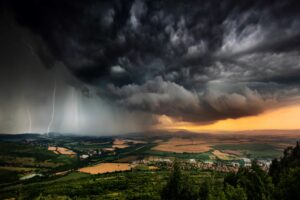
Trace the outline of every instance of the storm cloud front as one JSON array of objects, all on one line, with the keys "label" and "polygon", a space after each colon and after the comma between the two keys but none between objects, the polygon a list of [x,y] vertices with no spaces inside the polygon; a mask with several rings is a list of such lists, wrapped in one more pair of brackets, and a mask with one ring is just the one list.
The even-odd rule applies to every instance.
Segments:
[{"label": "storm cloud front", "polygon": [[258,115],[266,111],[282,106],[299,103],[300,87],[300,4],[293,0],[281,1],[219,0],[195,1],[117,0],[103,1],[34,0],[22,1],[3,2],[1,12],[1,41],[5,46],[1,45],[1,67],[0,132],[26,131],[24,127],[28,127],[28,132],[45,132],[54,110],[55,118],[49,130],[53,131],[99,133],[115,133],[147,130],[157,123],[156,117],[164,115],[178,121],[191,122],[197,124],[209,124],[225,119],[236,119],[241,117]]}]

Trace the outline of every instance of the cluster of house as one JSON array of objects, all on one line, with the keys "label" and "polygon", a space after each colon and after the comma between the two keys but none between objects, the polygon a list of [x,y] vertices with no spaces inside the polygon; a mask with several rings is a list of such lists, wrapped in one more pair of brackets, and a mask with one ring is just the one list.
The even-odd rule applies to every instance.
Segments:
[{"label": "cluster of house", "polygon": [[237,172],[240,166],[240,163],[238,162],[234,162],[230,163],[226,162],[215,162],[210,160],[206,161],[197,161],[194,159],[190,159],[186,162],[184,162],[180,165],[186,170],[194,169],[211,170],[222,172]]},{"label": "cluster of house", "polygon": [[[235,161],[228,161],[224,162],[207,160],[208,161],[198,161],[195,159],[190,159],[182,161],[180,161],[180,165],[182,169],[186,170],[197,169],[208,170],[212,170],[222,172],[237,172],[240,167],[251,167],[252,163],[251,159],[247,158],[241,158],[241,160]],[[173,160],[168,158],[161,158],[157,157],[159,158],[153,158],[145,160],[137,160],[132,162],[132,164],[141,164],[152,165],[158,167],[164,167],[171,168],[173,164]],[[257,163],[263,170],[268,171],[269,168],[271,164],[271,160],[257,160]]]},{"label": "cluster of house", "polygon": [[272,161],[270,160],[257,160],[257,163],[264,171],[268,171],[272,163]]},{"label": "cluster of house", "polygon": [[102,151],[100,150],[89,150],[83,154],[79,155],[79,158],[82,159],[86,159],[90,157],[101,156],[102,155]]}]

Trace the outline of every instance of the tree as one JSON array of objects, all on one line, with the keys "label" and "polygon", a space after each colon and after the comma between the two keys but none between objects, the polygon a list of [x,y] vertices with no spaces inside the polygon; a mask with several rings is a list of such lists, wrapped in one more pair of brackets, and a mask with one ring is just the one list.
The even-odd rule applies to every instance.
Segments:
[{"label": "tree", "polygon": [[226,200],[226,199],[221,182],[216,181],[214,173],[211,176],[202,183],[199,189],[199,199],[202,200]]},{"label": "tree", "polygon": [[163,188],[162,195],[162,199],[169,200],[176,200],[180,194],[181,188],[181,176],[182,176],[179,165],[177,162],[175,162],[173,167],[173,171],[168,181],[167,185]]},{"label": "tree", "polygon": [[226,199],[231,200],[247,200],[247,195],[244,189],[238,185],[236,186],[238,187],[234,187],[228,184],[226,184],[225,187],[224,191]]},{"label": "tree", "polygon": [[272,199],[273,183],[272,185],[271,179],[257,164],[254,160],[250,169],[246,168],[240,168],[237,174],[231,174],[226,177],[224,181],[224,185],[228,184],[236,188],[240,187],[241,188],[245,191],[249,200],[261,200]]},{"label": "tree", "polygon": [[181,200],[186,199],[190,200],[197,199],[197,194],[194,186],[190,179],[182,174],[180,167],[180,165],[176,160],[173,167],[173,171],[167,183],[167,184],[163,189],[161,194],[161,198],[165,200]]},{"label": "tree", "polygon": [[200,187],[199,191],[199,195],[201,200],[208,200],[209,198],[210,193],[211,189],[211,184],[210,182],[206,180],[206,181],[203,182]]},{"label": "tree", "polygon": [[297,168],[292,168],[290,169],[285,173],[280,176],[280,181],[278,184],[277,190],[276,191],[276,195],[275,195],[277,199],[285,200],[296,199],[300,199],[300,167],[295,167]]},{"label": "tree", "polygon": [[286,200],[289,199],[300,199],[300,190],[299,192],[300,184],[300,145],[298,140],[295,147],[289,147],[284,150],[283,157],[279,160],[273,160],[271,165],[270,168],[269,173],[272,178],[275,185],[275,192],[274,199]]}]

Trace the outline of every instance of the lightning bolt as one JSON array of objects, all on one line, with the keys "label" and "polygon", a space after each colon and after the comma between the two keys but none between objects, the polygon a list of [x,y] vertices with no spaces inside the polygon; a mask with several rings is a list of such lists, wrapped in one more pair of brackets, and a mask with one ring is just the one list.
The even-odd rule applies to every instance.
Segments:
[{"label": "lightning bolt", "polygon": [[47,131],[47,135],[49,135],[49,132],[51,127],[54,120],[55,112],[55,108],[56,92],[56,82],[55,80],[54,85],[52,100],[52,110],[51,119],[48,125]]},{"label": "lightning bolt", "polygon": [[27,107],[27,113],[29,126],[28,129],[28,133],[31,133],[32,131],[32,124],[31,113],[29,107]]}]

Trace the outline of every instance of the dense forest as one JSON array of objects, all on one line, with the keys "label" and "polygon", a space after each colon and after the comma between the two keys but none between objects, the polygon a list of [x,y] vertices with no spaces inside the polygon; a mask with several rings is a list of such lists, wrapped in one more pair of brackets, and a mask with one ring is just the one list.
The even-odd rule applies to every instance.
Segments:
[{"label": "dense forest", "polygon": [[213,175],[209,179],[205,179],[199,187],[194,184],[192,180],[181,171],[179,162],[175,162],[172,174],[171,174],[167,184],[163,189],[161,193],[161,198],[165,200],[233,200],[293,200],[300,199],[300,147],[298,141],[295,147],[289,147],[285,150],[282,158],[273,160],[268,173],[263,171],[255,161],[252,162],[252,166],[249,168],[240,168],[237,173],[229,173],[222,181],[215,179]]}]

